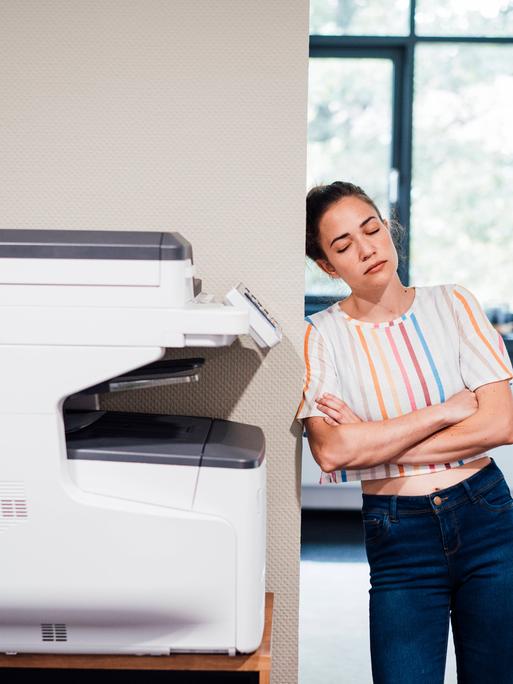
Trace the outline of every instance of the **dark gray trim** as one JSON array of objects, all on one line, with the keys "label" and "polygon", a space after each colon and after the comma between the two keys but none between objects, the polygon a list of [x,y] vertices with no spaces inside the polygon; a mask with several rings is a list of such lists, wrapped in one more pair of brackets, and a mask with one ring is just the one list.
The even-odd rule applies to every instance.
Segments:
[{"label": "dark gray trim", "polygon": [[263,431],[257,426],[219,419],[214,419],[210,430],[201,461],[201,466],[231,468],[255,468],[261,465],[265,456],[265,439]]},{"label": "dark gray trim", "polygon": [[137,231],[68,230],[0,229],[0,258],[88,259],[143,260],[179,260],[192,259],[192,246],[181,234],[175,232]]},{"label": "dark gray trim", "polygon": [[118,412],[105,412],[96,420],[89,419],[83,428],[66,434],[67,453],[68,459],[116,462],[147,463],[166,465],[181,465],[237,469],[257,468],[262,464],[265,456],[265,441],[263,432],[259,427],[225,420],[204,417]]},{"label": "dark gray trim", "polygon": [[191,243],[187,240],[178,232],[162,232],[161,251],[160,259],[163,260],[191,259],[192,263],[192,248]]}]

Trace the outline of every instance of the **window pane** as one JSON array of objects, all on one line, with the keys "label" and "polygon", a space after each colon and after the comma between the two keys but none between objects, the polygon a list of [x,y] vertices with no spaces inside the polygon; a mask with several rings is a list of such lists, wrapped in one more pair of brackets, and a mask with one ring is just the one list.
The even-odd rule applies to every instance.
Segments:
[{"label": "window pane", "polygon": [[[318,184],[330,183],[336,180],[348,181],[361,186],[376,203],[381,212],[386,215],[389,210],[388,201],[388,184],[391,155],[393,64],[390,59],[351,59],[311,58],[309,71],[308,140],[307,180],[308,188]],[[323,274],[317,265],[307,259],[306,294],[329,294],[348,291]]]},{"label": "window pane", "polygon": [[409,35],[409,0],[376,0],[369,2],[362,0],[310,0],[310,34],[323,35]]},{"label": "window pane", "polygon": [[513,279],[511,265],[513,250],[513,192],[513,137],[511,133],[511,112],[513,108],[513,46],[438,45],[420,45],[416,51],[412,208],[411,235],[411,264],[412,282],[421,285],[456,282],[470,288],[485,306],[504,303],[513,304]]},{"label": "window pane", "polygon": [[450,36],[454,35],[483,36],[513,36],[513,2],[506,0],[454,0],[417,0],[415,16],[416,34],[421,35],[441,35]]}]

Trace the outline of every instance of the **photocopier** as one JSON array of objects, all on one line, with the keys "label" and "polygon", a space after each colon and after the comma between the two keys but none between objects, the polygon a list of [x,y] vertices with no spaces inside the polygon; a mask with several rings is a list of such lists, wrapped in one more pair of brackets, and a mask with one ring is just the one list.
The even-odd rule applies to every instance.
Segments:
[{"label": "photocopier", "polygon": [[279,324],[241,282],[220,301],[201,291],[201,280],[195,277],[191,244],[177,232],[0,229],[0,631],[0,653],[114,653],[163,655],[176,652],[247,653],[259,648],[264,624],[266,524],[266,470],[264,434],[258,426],[205,417],[99,410],[101,393],[197,380],[204,358],[164,360],[166,348],[227,346],[241,334],[251,334],[260,347],[273,347],[283,337]]}]

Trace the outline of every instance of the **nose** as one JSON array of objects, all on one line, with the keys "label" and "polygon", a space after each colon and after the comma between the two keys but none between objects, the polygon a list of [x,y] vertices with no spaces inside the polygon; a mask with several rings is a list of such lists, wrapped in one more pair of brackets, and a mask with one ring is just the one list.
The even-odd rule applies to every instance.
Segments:
[{"label": "nose", "polygon": [[361,261],[365,261],[372,257],[376,252],[375,248],[370,240],[365,237],[361,237],[359,249]]}]

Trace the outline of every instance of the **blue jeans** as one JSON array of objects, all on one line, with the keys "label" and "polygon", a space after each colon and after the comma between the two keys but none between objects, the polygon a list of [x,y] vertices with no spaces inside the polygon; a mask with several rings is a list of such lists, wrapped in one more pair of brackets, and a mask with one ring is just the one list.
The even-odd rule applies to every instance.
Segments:
[{"label": "blue jeans", "polygon": [[492,458],[491,463],[459,483],[428,495],[416,496],[363,494],[362,516],[367,557],[370,567],[369,613],[372,673],[374,684],[443,684],[448,642],[449,618],[452,625],[459,684],[513,684],[513,499],[503,473]]}]

